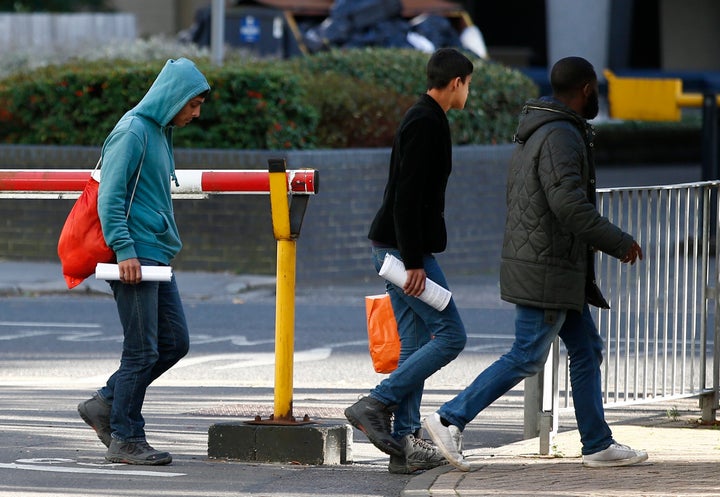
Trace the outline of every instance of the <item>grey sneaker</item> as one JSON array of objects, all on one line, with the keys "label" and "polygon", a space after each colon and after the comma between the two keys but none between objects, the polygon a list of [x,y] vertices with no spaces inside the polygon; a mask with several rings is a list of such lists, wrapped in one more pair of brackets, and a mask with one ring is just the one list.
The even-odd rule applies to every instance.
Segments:
[{"label": "grey sneaker", "polygon": [[633,449],[625,445],[616,443],[612,443],[609,447],[601,451],[587,455],[583,455],[583,465],[589,467],[595,468],[604,467],[614,467],[632,465],[640,463],[648,459],[648,455],[645,451]]},{"label": "grey sneaker", "polygon": [[111,406],[100,399],[96,393],[92,398],[80,403],[77,408],[79,415],[90,427],[94,429],[101,442],[108,448],[111,443],[111,435],[110,416]]},{"label": "grey sneaker", "polygon": [[357,402],[351,406],[345,409],[344,413],[349,422],[356,428],[363,432],[371,442],[380,450],[392,456],[404,456],[404,446],[391,435],[391,409],[381,402],[371,397],[367,396],[362,398]]},{"label": "grey sneaker", "polygon": [[449,463],[462,471],[470,471],[470,465],[463,456],[461,452],[462,444],[462,434],[460,430],[457,426],[451,425],[446,427],[442,423],[439,414],[435,412],[423,420],[422,425],[425,430],[437,447],[438,451],[447,459]]},{"label": "grey sneaker", "polygon": [[388,468],[389,472],[395,474],[411,474],[417,471],[431,469],[440,466],[448,464],[447,460],[441,455],[435,447],[426,441],[409,434],[402,438],[401,441],[405,448],[405,456],[390,456],[390,460]]},{"label": "grey sneaker", "polygon": [[116,439],[112,439],[110,446],[106,455],[105,459],[110,462],[122,463],[140,465],[165,465],[172,462],[172,456],[167,452],[163,452],[156,450],[145,441],[135,442],[124,442]]}]

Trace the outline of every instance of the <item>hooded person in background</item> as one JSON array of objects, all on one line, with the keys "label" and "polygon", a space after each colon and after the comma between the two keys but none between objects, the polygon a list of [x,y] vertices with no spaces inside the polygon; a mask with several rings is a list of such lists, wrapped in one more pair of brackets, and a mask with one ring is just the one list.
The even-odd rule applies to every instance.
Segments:
[{"label": "hooded person in background", "polygon": [[141,411],[147,387],[188,353],[189,333],[174,274],[169,282],[142,281],[141,266],[168,266],[182,246],[174,217],[171,195],[171,182],[176,182],[172,137],[174,128],[185,126],[200,115],[200,109],[210,89],[208,82],[192,61],[182,58],[168,61],[142,100],[119,120],[103,145],[98,210],[106,243],[115,253],[121,280],[110,282],[124,334],[122,355],[119,368],[91,398],[79,404],[78,411],[83,420],[94,429],[102,443],[108,447],[106,461],[131,464],[156,465],[168,464],[173,460],[169,453],[156,450],[147,443]]}]

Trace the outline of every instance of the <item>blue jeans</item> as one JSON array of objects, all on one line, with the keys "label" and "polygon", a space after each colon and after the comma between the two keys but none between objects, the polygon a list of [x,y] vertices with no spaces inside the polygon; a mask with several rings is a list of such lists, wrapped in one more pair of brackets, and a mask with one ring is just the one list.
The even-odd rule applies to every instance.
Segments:
[{"label": "blue jeans", "polygon": [[[386,289],[389,294],[397,323],[401,346],[398,368],[371,391],[370,396],[389,406],[397,406],[394,417],[393,434],[397,439],[420,429],[420,404],[426,379],[454,359],[464,348],[466,341],[465,329],[453,299],[449,303],[443,311],[439,311],[421,301],[417,298],[406,295],[401,288],[386,281]],[[423,257],[423,264],[427,277],[447,289],[448,287],[445,277],[436,259],[431,254]],[[373,258],[377,271],[381,267],[386,253],[390,253],[400,259],[399,249],[373,247]]]},{"label": "blue jeans", "polygon": [[[110,281],[124,333],[123,350],[119,368],[98,392],[99,398],[112,405],[110,419],[113,438],[123,441],[134,442],[145,440],[144,421],[141,411],[147,387],[156,379],[187,354],[189,347],[189,333],[174,274],[170,282],[142,282],[136,285],[125,284],[118,281]],[[154,262],[142,259],[142,265],[158,265]]]},{"label": "blue jeans", "polygon": [[588,305],[585,305],[583,312],[545,309],[516,305],[515,340],[510,351],[501,357],[476,377],[472,384],[438,410],[439,415],[462,430],[482,410],[525,378],[538,373],[546,361],[551,345],[558,335],[567,348],[570,364],[570,376],[576,420],[582,443],[582,454],[587,455],[603,450],[614,442],[611,431],[605,420],[602,399],[601,370],[603,343],[591,316]]}]

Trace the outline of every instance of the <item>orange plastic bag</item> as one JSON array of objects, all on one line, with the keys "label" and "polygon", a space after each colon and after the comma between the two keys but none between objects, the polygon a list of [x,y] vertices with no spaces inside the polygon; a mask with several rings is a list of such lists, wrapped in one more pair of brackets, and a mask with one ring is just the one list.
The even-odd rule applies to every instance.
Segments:
[{"label": "orange plastic bag", "polygon": [[369,347],[371,357],[375,371],[382,374],[390,373],[397,368],[400,352],[400,341],[397,329],[397,325],[393,311],[389,294],[385,293],[380,295],[365,296]]},{"label": "orange plastic bag", "polygon": [[97,204],[99,183],[91,177],[70,212],[62,229],[58,243],[58,253],[62,266],[62,272],[69,290],[78,285],[85,279],[94,273],[97,263],[108,263],[114,261],[115,257],[113,250],[108,247],[104,239],[97,209]]}]

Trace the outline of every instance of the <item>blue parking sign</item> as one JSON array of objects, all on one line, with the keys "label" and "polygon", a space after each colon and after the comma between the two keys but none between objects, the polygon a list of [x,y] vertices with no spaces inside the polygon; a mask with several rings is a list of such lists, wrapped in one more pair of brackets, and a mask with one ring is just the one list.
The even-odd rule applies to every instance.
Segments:
[{"label": "blue parking sign", "polygon": [[246,43],[257,43],[260,37],[261,29],[260,24],[255,16],[248,15],[242,18],[239,29],[240,39]]}]

